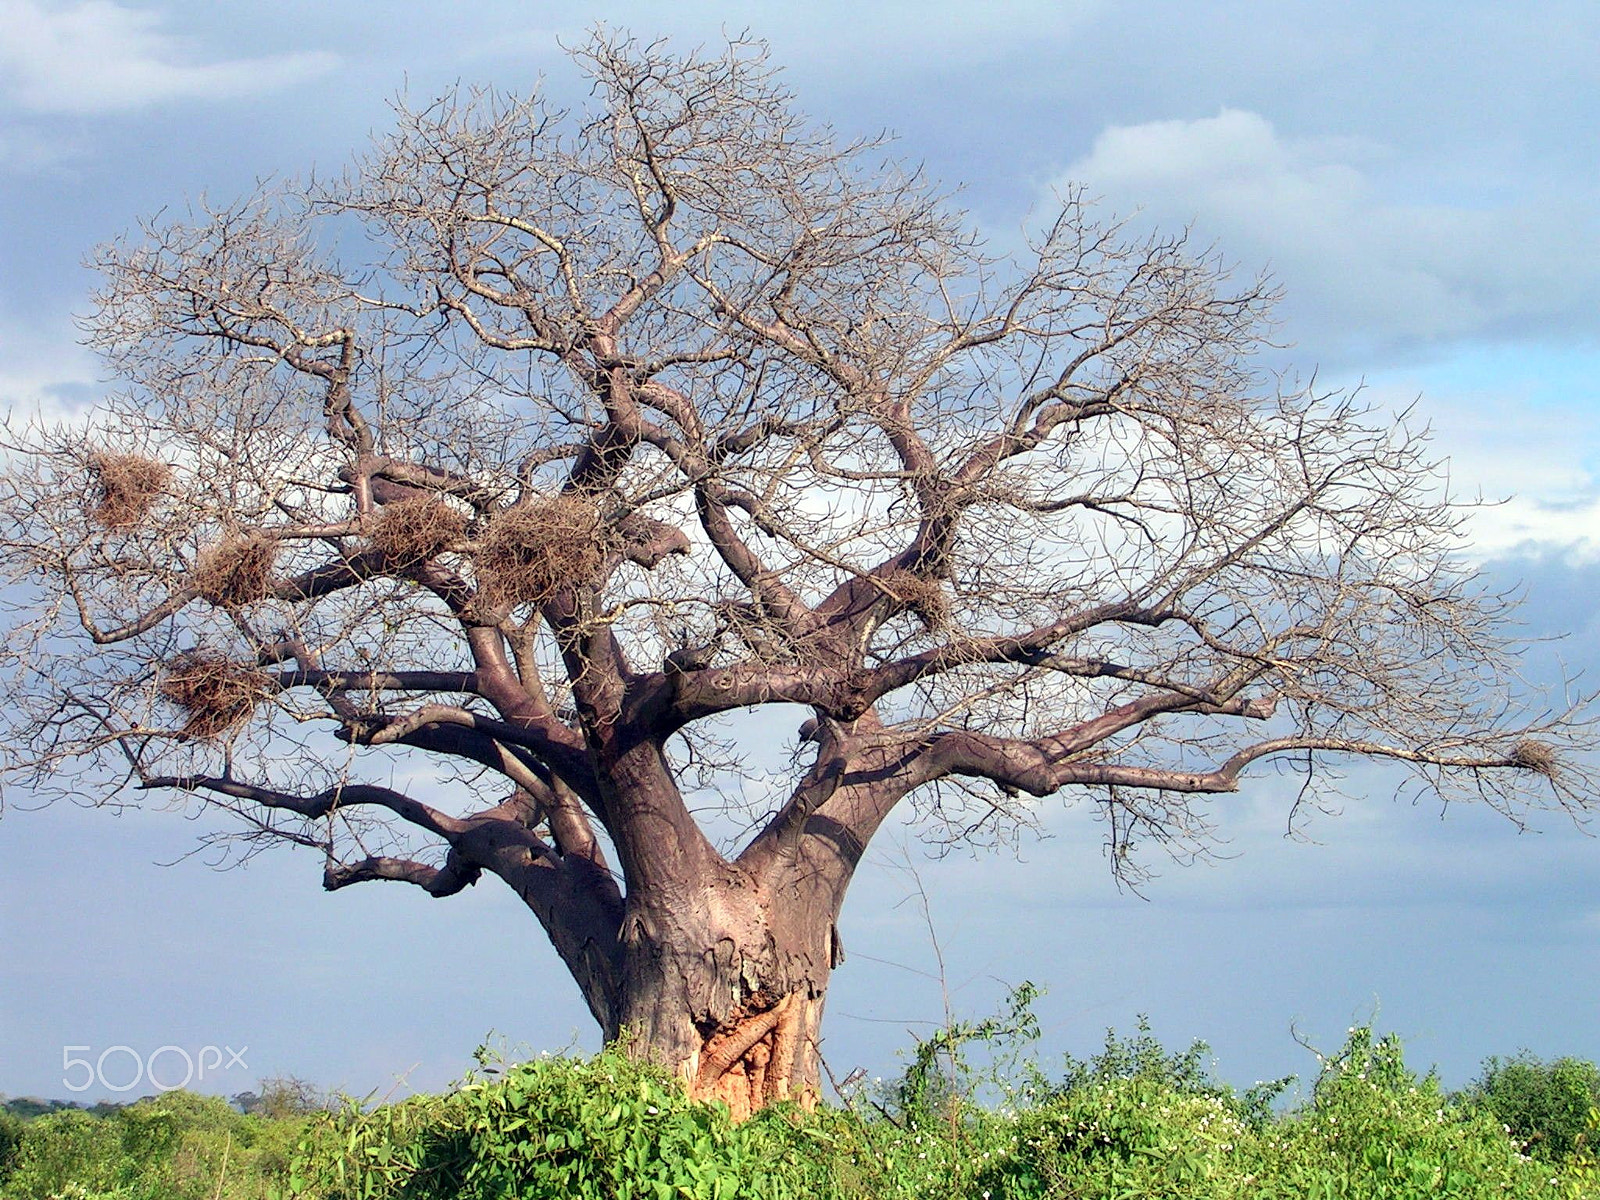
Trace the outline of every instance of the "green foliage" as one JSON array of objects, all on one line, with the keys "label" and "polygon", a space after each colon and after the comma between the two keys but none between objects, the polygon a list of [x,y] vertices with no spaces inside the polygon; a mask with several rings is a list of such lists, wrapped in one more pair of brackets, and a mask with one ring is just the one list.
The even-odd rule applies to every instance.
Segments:
[{"label": "green foliage", "polygon": [[241,1115],[221,1099],[178,1091],[97,1113],[64,1107],[24,1122],[0,1194],[8,1200],[250,1200],[266,1200],[305,1128],[305,1120],[268,1121]]},{"label": "green foliage", "polygon": [[286,1195],[332,1200],[417,1200],[527,1196],[614,1197],[618,1200],[776,1200],[821,1194],[827,1185],[828,1136],[820,1124],[790,1109],[770,1109],[741,1125],[733,1126],[724,1107],[694,1103],[667,1075],[611,1050],[590,1061],[546,1059],[510,1067],[494,1081],[473,1077],[445,1096],[418,1098],[366,1112],[356,1102],[322,1120],[293,1163]]},{"label": "green foliage", "polygon": [[1573,1154],[1566,1164],[1563,1195],[1569,1200],[1593,1200],[1600,1195],[1600,1107],[1591,1107],[1587,1115],[1584,1131],[1576,1138]]},{"label": "green foliage", "polygon": [[[887,1089],[884,1100],[904,1123],[922,1124],[934,1119],[948,1121],[953,1110],[959,1110],[987,1084],[998,1088],[1009,1099],[1014,1099],[1018,1090],[1010,1076],[1021,1065],[1024,1076],[1022,1087],[1030,1095],[1043,1079],[1026,1063],[1020,1063],[1019,1048],[1040,1038],[1040,1028],[1031,1007],[1042,991],[1026,980],[1008,993],[1005,1012],[979,1021],[953,1021],[926,1039],[917,1038],[906,1071]],[[969,1051],[978,1046],[987,1052],[990,1069],[981,1073],[974,1070]]]},{"label": "green foliage", "polygon": [[1525,1051],[1509,1059],[1491,1057],[1484,1062],[1479,1078],[1462,1095],[1464,1102],[1481,1105],[1527,1145],[1528,1153],[1545,1160],[1558,1161],[1572,1154],[1585,1131],[1590,1110],[1600,1103],[1600,1070],[1594,1063],[1566,1056],[1545,1062]]},{"label": "green foliage", "polygon": [[[52,1110],[0,1124],[14,1148],[7,1177],[0,1165],[0,1197],[10,1200],[440,1200],[560,1196],[614,1200],[869,1200],[1301,1200],[1600,1200],[1600,1109],[1590,1107],[1560,1160],[1548,1135],[1535,1158],[1489,1105],[1490,1085],[1524,1077],[1496,1059],[1459,1104],[1407,1067],[1398,1041],[1359,1026],[1320,1067],[1307,1100],[1275,1112],[1289,1079],[1237,1093],[1213,1077],[1203,1042],[1175,1052],[1163,1048],[1143,1019],[1131,1037],[1108,1032],[1102,1051],[1051,1078],[1021,1053],[1038,1035],[1026,986],[991,1020],[957,1023],[914,1046],[904,1075],[868,1103],[807,1113],[783,1106],[735,1127],[723,1106],[692,1103],[673,1078],[613,1051],[588,1060],[556,1058],[482,1071],[445,1094],[368,1107],[360,1101],[272,1118],[239,1113],[221,1100],[176,1092],[103,1112]],[[291,1111],[312,1107],[310,1090],[289,1087],[272,1106]]]},{"label": "green foliage", "polygon": [[25,1118],[0,1109],[0,1185],[9,1176],[19,1147],[25,1126]]},{"label": "green foliage", "polygon": [[1340,1053],[1324,1061],[1310,1103],[1277,1118],[1265,1115],[1261,1095],[1238,1097],[1208,1079],[1194,1051],[1175,1056],[1157,1055],[1146,1030],[1124,1044],[1108,1038],[1108,1052],[1088,1068],[1073,1072],[1060,1096],[1019,1116],[1015,1151],[993,1165],[979,1182],[994,1200],[1072,1196],[1084,1200],[1118,1197],[1337,1197],[1341,1200],[1408,1200],[1551,1196],[1551,1170],[1519,1153],[1519,1147],[1487,1114],[1450,1107],[1433,1077],[1419,1079],[1406,1068],[1397,1040],[1373,1038],[1371,1027],[1353,1029]]},{"label": "green foliage", "polygon": [[1232,1089],[1213,1078],[1208,1061],[1210,1047],[1199,1039],[1181,1052],[1168,1052],[1153,1035],[1146,1017],[1140,1014],[1134,1036],[1119,1038],[1108,1028],[1102,1051],[1086,1062],[1067,1055],[1060,1093],[1095,1085],[1136,1079],[1179,1094],[1213,1098],[1223,1101],[1233,1115],[1259,1129],[1272,1119],[1274,1102],[1296,1081],[1293,1075],[1257,1084],[1237,1096]]}]

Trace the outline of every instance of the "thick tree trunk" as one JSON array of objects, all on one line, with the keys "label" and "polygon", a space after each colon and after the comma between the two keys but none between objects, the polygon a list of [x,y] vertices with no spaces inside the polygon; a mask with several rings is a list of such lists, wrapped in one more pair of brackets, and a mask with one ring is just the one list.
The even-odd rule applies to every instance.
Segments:
[{"label": "thick tree trunk", "polygon": [[780,906],[770,891],[735,866],[713,882],[644,899],[631,898],[621,937],[621,979],[606,1038],[622,1037],[631,1053],[657,1060],[681,1075],[696,1098],[725,1100],[737,1121],[774,1100],[791,1098],[808,1105],[819,1095],[819,1028],[829,976],[838,956],[833,907],[826,892],[816,894],[814,903],[797,903],[792,893]]}]

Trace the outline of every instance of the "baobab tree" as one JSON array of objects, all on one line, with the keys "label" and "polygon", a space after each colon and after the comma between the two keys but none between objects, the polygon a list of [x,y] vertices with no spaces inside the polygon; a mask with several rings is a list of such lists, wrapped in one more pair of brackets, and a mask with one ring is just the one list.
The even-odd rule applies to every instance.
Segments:
[{"label": "baobab tree", "polygon": [[[13,614],[6,707],[13,776],[48,794],[187,793],[227,813],[242,853],[287,841],[321,856],[325,889],[396,880],[448,898],[489,874],[510,885],[539,921],[603,1029],[740,1111],[816,1089],[818,1031],[846,889],[876,831],[902,806],[935,838],[996,838],[1026,822],[1034,797],[1076,797],[1103,815],[1113,870],[1137,872],[1136,842],[1194,853],[1210,835],[1202,800],[1287,763],[1314,796],[1327,762],[1350,755],[1395,760],[1434,793],[1483,799],[1515,817],[1531,805],[1584,806],[1590,786],[1572,750],[1582,714],[1518,705],[1505,607],[1455,561],[1460,519],[1418,429],[1257,367],[1274,295],[1178,238],[1135,236],[1068,193],[1017,254],[993,254],[927,181],[799,116],[755,43],[689,56],[600,33],[573,55],[595,85],[582,112],[476,91],[397,108],[397,126],[338,180],[267,186],[237,204],[162,216],[95,256],[104,280],[85,328],[122,385],[87,422],[10,425],[3,506]],[[688,803],[738,770],[729,722],[747,709],[796,732],[789,790],[742,798],[709,833]]]}]

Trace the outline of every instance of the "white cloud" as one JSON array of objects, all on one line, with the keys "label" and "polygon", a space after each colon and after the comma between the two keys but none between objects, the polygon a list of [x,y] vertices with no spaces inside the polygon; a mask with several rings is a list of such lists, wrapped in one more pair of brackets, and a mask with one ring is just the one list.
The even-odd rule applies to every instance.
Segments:
[{"label": "white cloud", "polygon": [[1592,265],[1600,248],[1600,227],[1581,203],[1525,178],[1516,203],[1484,205],[1480,198],[1418,199],[1421,189],[1405,177],[1412,164],[1400,161],[1376,144],[1356,139],[1286,137],[1258,113],[1225,108],[1213,117],[1108,127],[1097,137],[1089,154],[1067,167],[1065,179],[1086,184],[1121,212],[1141,207],[1164,228],[1193,223],[1201,241],[1214,240],[1228,258],[1250,268],[1268,265],[1287,288],[1288,335],[1316,360],[1339,359],[1351,350],[1478,337],[1500,338],[1565,332],[1592,324],[1600,289]]},{"label": "white cloud", "polygon": [[1418,415],[1431,423],[1434,456],[1446,462],[1450,492],[1462,502],[1483,501],[1467,519],[1468,552],[1475,560],[1484,561],[1515,553],[1555,553],[1571,565],[1600,560],[1600,478],[1594,466],[1600,461],[1600,430],[1591,414],[1583,410],[1581,395],[1559,404],[1535,402],[1516,379],[1497,386],[1429,388],[1425,372],[1365,388],[1364,399],[1394,412],[1408,407],[1422,394]]},{"label": "white cloud", "polygon": [[36,113],[92,114],[133,109],[166,101],[189,98],[227,99],[282,87],[323,74],[339,62],[335,55],[319,51],[195,63],[189,41],[160,30],[161,18],[152,11],[125,7],[109,0],[89,0],[64,6],[33,0],[0,0],[0,22],[7,32],[0,42],[0,85],[14,104]]},{"label": "white cloud", "polygon": [[92,353],[75,341],[69,329],[0,324],[0,418],[8,415],[18,420],[83,421],[104,387],[102,369]]}]

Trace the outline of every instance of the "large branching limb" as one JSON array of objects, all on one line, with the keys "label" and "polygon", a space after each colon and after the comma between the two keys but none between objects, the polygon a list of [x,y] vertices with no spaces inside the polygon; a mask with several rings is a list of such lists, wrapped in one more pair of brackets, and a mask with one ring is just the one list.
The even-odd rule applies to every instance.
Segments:
[{"label": "large branching limb", "polygon": [[599,859],[576,853],[556,853],[533,833],[515,824],[508,828],[485,822],[464,837],[460,844],[462,856],[492,872],[508,883],[539,921],[583,993],[596,1020],[605,1023],[621,986],[620,935],[626,907],[616,879]]},{"label": "large branching limb", "polygon": [[1209,771],[1188,771],[1073,757],[1084,752],[1064,749],[1073,739],[1011,739],[952,729],[930,736],[920,767],[928,782],[950,775],[987,779],[997,785],[1044,797],[1073,784],[1148,789],[1186,793],[1219,793],[1236,791],[1243,762]]},{"label": "large branching limb", "polygon": [[271,598],[284,601],[297,602],[319,599],[341,591],[360,586],[382,575],[384,565],[380,554],[374,551],[367,550],[343,554],[335,559],[274,583],[269,594]]},{"label": "large branching limb", "polygon": [[1159,678],[1132,665],[1096,658],[1076,658],[1058,655],[1054,648],[1064,641],[1102,625],[1114,624],[1158,627],[1179,615],[1175,610],[1146,607],[1131,599],[1099,605],[1021,633],[987,638],[959,638],[862,672],[861,698],[869,704],[920,680],[968,666],[980,664],[1032,667],[1044,666],[1061,673],[1088,678],[1109,677],[1159,684]]},{"label": "large branching limb", "polygon": [[351,474],[386,480],[406,487],[453,496],[463,500],[480,512],[488,510],[499,501],[499,493],[465,476],[423,463],[405,462],[378,455],[358,460],[356,467],[347,469]]},{"label": "large branching limb", "polygon": [[[293,659],[300,669],[266,676],[277,688],[313,687],[323,694],[341,723],[340,736],[357,745],[403,744],[468,757],[499,770],[505,753],[502,743],[511,743],[553,765],[550,769],[576,772],[587,785],[587,765],[581,759],[579,739],[544,708],[534,704],[533,720],[525,711],[519,721],[507,722],[451,704],[428,704],[406,714],[372,714],[358,711],[349,699],[349,692],[375,693],[380,691],[484,694],[480,685],[481,671],[457,672],[414,670],[349,672],[324,670],[301,639],[286,636],[262,648],[257,661],[264,666]],[[506,665],[486,654],[492,666],[503,672]],[[448,728],[455,736],[438,736]],[[481,639],[492,647],[492,636]],[[524,772],[536,769],[523,764]]]},{"label": "large branching limb", "polygon": [[810,817],[834,796],[846,778],[850,765],[851,741],[836,724],[826,720],[807,721],[801,736],[816,743],[818,748],[816,759],[763,834],[777,843],[791,859],[796,855],[801,836]]},{"label": "large branching limb", "polygon": [[384,671],[354,671],[303,669],[271,676],[273,681],[280,688],[306,687],[369,692],[387,691],[472,694],[476,691],[476,672],[459,671],[402,670]]},{"label": "large branching limb", "polygon": [[557,781],[599,812],[601,803],[591,763],[581,748],[581,736],[567,730],[567,740],[578,740],[577,746],[558,743],[546,738],[540,731],[451,706],[432,705],[405,715],[362,715],[339,732],[344,739],[360,745],[400,745],[467,759],[500,773],[521,787],[536,779],[539,787],[554,786]]},{"label": "large branching limb", "polygon": [[553,773],[543,775],[510,747],[498,741],[491,743],[498,760],[498,769],[518,786],[519,790],[534,800],[549,830],[557,852],[563,855],[575,855],[586,859],[603,871],[610,873],[603,850],[577,793]]},{"label": "large branching limb", "polygon": [[799,704],[831,711],[848,707],[846,696],[854,694],[850,672],[829,666],[796,666],[750,662],[724,667],[682,672],[670,672],[661,678],[671,690],[670,707],[665,715],[671,731],[715,713],[773,703]]},{"label": "large branching limb", "polygon": [[[759,502],[726,485],[718,476],[718,465],[701,442],[697,418],[683,417],[694,437],[677,438],[646,422],[642,428],[644,439],[668,457],[692,486],[699,523],[718,556],[749,591],[766,614],[777,620],[791,637],[803,636],[811,627],[811,612],[798,595],[783,582],[780,574],[767,565],[737,530],[729,510],[740,507],[760,526],[765,519]],[[670,389],[653,386],[650,393],[658,399],[672,395],[692,412],[690,401]]]},{"label": "large branching limb", "polygon": [[266,808],[289,812],[309,820],[320,819],[343,807],[366,806],[384,809],[403,820],[447,841],[451,841],[467,831],[470,822],[449,815],[394,789],[372,784],[338,784],[311,795],[295,794],[222,776],[190,775],[151,775],[140,778],[138,786],[143,790],[166,789],[208,793],[249,801]]},{"label": "large branching limb", "polygon": [[353,863],[327,862],[324,868],[323,888],[331,892],[356,883],[380,880],[406,882],[420,887],[436,898],[451,896],[476,883],[482,872],[481,867],[463,862],[458,854],[451,852],[442,866],[433,866],[416,860],[387,856],[371,856]]},{"label": "large branching limb", "polygon": [[823,720],[807,722],[801,736],[818,744],[817,757],[781,808],[752,839],[737,861],[757,875],[773,872],[788,875],[811,868],[836,882],[838,900],[873,836],[896,805],[923,782],[923,742],[886,731],[870,714],[849,725]]},{"label": "large branching limb", "polygon": [[631,372],[622,366],[595,367],[589,359],[569,355],[568,360],[580,382],[588,387],[601,407],[605,417],[574,460],[565,489],[581,493],[597,493],[614,483],[631,459],[650,426],[638,399]]},{"label": "large branching limb", "polygon": [[403,715],[387,715],[383,723],[357,732],[354,740],[366,745],[378,745],[402,743],[419,731],[430,726],[450,725],[477,732],[491,739],[498,738],[537,751],[550,749],[544,739],[512,724],[467,709],[445,704],[427,704]]},{"label": "large branching limb", "polygon": [[[820,745],[817,759],[790,799],[746,851],[753,861],[766,861],[775,846],[790,846],[815,812],[821,812],[856,845],[863,847],[896,804],[914,789],[953,775],[987,778],[1003,787],[1045,795],[1071,782],[1092,782],[1140,787],[1165,787],[1161,779],[1172,780],[1171,791],[1233,790],[1206,786],[1202,774],[1083,761],[1081,756],[1117,733],[1170,713],[1267,720],[1277,708],[1274,700],[1245,698],[1241,690],[1261,672],[1259,667],[1248,664],[1206,688],[1163,689],[1043,739],[1009,739],[960,730],[917,732],[908,728],[885,730],[869,709],[850,731],[830,721],[809,721],[805,734]],[[1052,783],[1052,771],[1062,775],[1062,782]]]},{"label": "large branching limb", "polygon": [[558,777],[554,777],[539,796],[538,803],[558,853],[564,856],[576,856],[587,860],[611,879],[611,869],[602,846],[595,834],[591,820],[578,794]]},{"label": "large branching limb", "polygon": [[[759,527],[766,526],[765,515],[759,501],[726,484],[719,475],[723,462],[719,454],[720,443],[708,446],[700,417],[693,402],[681,392],[653,380],[639,390],[639,395],[674,421],[683,434],[680,438],[647,421],[640,428],[645,441],[667,456],[693,490],[697,513],[702,529],[723,562],[763,606],[783,621],[793,634],[804,628],[808,611],[794,592],[768,567],[735,527],[728,509],[736,507],[746,512]],[[750,432],[751,446],[760,437]]]},{"label": "large branching limb", "polygon": [[506,637],[498,626],[486,623],[473,607],[474,593],[458,576],[434,564],[426,564],[418,572],[418,580],[447,605],[461,630],[474,665],[472,690],[490,702],[509,725],[521,731],[514,740],[526,741],[530,735],[538,740],[528,744],[549,756],[565,760],[583,752],[583,735],[564,724],[550,707],[541,689],[531,689],[525,685],[508,649]]},{"label": "large branching limb", "polygon": [[1256,761],[1287,754],[1322,753],[1395,760],[1434,776],[1465,775],[1475,778],[1481,793],[1488,775],[1507,773],[1548,783],[1561,801],[1576,810],[1582,809],[1582,788],[1563,783],[1557,761],[1541,743],[1522,740],[1502,749],[1470,744],[1414,747],[1368,739],[1295,735],[1263,740],[1242,748],[1211,770],[1192,771],[1067,757],[1051,738],[1034,741],[993,737],[963,730],[938,733],[929,740],[922,769],[930,780],[951,774],[983,778],[1042,797],[1073,785],[1153,790],[1180,793],[1230,793],[1238,790],[1244,769]]},{"label": "large branching limb", "polygon": [[780,575],[769,567],[738,532],[729,511],[738,499],[729,490],[713,480],[707,479],[700,482],[695,489],[696,510],[702,527],[719,557],[750,592],[763,611],[776,619],[791,636],[803,636],[811,624],[811,613],[799,596],[783,582]]},{"label": "large branching limb", "polygon": [[[287,690],[298,685],[290,681],[297,675],[317,674],[326,675],[321,669],[321,657],[300,637],[284,631],[272,642],[260,647],[257,656],[257,664],[262,667],[291,662],[298,666],[298,671],[281,673],[273,680],[281,690]],[[358,706],[346,695],[347,687],[325,678],[315,683],[307,682],[322,694],[330,709],[346,729],[355,728],[360,716]]]},{"label": "large branching limb", "polygon": [[[1106,623],[1156,627],[1178,615],[1174,611],[1150,609],[1130,600],[1104,604],[1019,634],[988,638],[960,638],[872,668],[823,664],[801,665],[746,663],[681,673],[672,677],[673,695],[668,716],[674,728],[715,713],[771,703],[803,704],[840,720],[853,721],[883,697],[926,678],[977,664],[1041,667],[1085,678],[1117,678],[1163,688],[1171,688],[1162,676],[1131,665],[1091,658],[1070,658],[1053,653],[1060,642]],[[1192,699],[1203,699],[1208,693],[1197,688]]]}]

